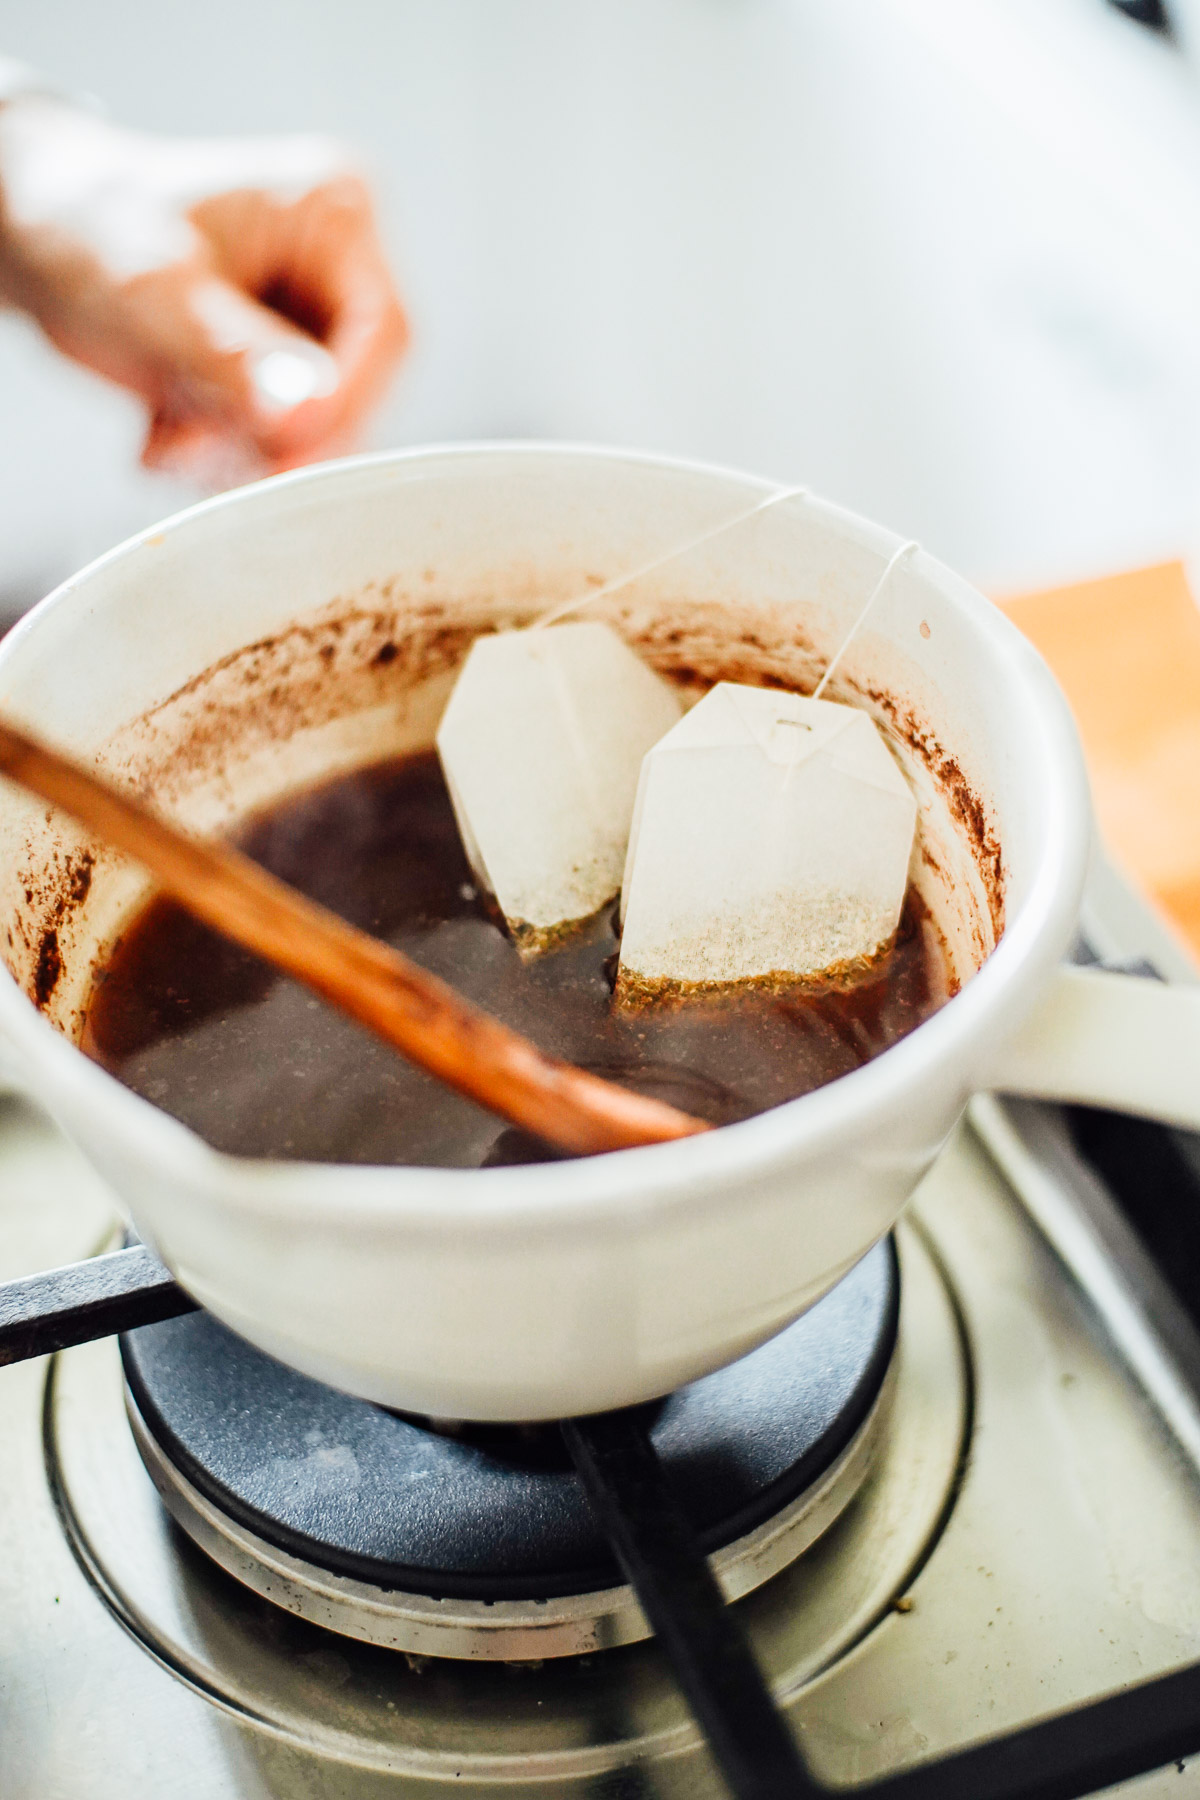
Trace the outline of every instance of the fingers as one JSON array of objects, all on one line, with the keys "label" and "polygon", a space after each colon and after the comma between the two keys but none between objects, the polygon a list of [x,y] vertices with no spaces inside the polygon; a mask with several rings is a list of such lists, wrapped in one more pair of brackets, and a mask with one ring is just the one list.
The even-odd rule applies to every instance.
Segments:
[{"label": "fingers", "polygon": [[[277,463],[280,421],[302,414],[305,405],[336,393],[341,378],[333,357],[312,338],[216,275],[202,262],[186,269],[175,267],[128,283],[121,297],[116,335],[134,353],[125,370],[125,385],[135,386],[150,403],[153,421],[142,457],[148,466],[183,470],[190,458],[210,468],[214,458],[200,448],[223,442],[239,466],[250,460],[259,475]],[[211,486],[212,473],[195,470]]]},{"label": "fingers", "polygon": [[332,359],[337,379],[290,406],[262,409],[252,428],[255,442],[276,467],[334,453],[351,441],[386,388],[408,340],[408,328],[378,236],[368,190],[360,179],[346,174],[286,204],[271,195],[244,193],[216,195],[192,208],[191,220],[206,240],[226,280],[258,298],[274,319],[293,322]]}]

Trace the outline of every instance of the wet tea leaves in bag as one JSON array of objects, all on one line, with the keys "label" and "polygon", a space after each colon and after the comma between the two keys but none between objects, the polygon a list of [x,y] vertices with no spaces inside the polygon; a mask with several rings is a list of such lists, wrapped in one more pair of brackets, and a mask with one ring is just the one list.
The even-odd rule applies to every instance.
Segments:
[{"label": "wet tea leaves in bag", "polygon": [[629,1001],[679,987],[851,977],[890,942],[900,919],[916,822],[915,797],[872,720],[858,708],[721,682],[648,753],[642,767],[625,871],[619,995]]},{"label": "wet tea leaves in bag", "polygon": [[481,886],[494,895],[518,944],[531,949],[541,948],[564,925],[591,915],[619,892],[639,772],[644,755],[679,719],[683,705],[674,690],[643,663],[612,629],[597,622],[578,622],[541,629],[505,632],[475,641],[438,729],[437,747],[466,852]]}]

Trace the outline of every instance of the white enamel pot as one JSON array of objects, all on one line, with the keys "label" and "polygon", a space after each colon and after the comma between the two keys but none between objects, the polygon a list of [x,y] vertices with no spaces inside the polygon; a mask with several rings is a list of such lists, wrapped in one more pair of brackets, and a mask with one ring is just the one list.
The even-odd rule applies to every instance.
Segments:
[{"label": "white enamel pot", "polygon": [[[915,784],[922,813],[914,875],[943,931],[960,990],[937,1014],[869,1065],[800,1100],[698,1139],[578,1161],[467,1172],[271,1163],[225,1157],[89,1062],[74,1044],[94,964],[145,892],[145,877],[4,783],[0,794],[0,1028],[15,1077],[86,1151],[183,1286],[240,1334],[311,1375],[386,1405],[460,1419],[537,1419],[643,1401],[735,1358],[800,1315],[892,1225],[976,1088],[1074,1096],[1200,1125],[1200,992],[1060,968],[1074,931],[1092,830],[1087,787],[1072,718],[1033,649],[985,599],[933,559],[917,553],[898,564],[830,690],[871,708]],[[214,830],[315,777],[431,740],[457,663],[474,633],[590,589],[749,507],[769,486],[726,471],[582,448],[482,445],[362,458],[290,475],[204,503],[112,552],[49,596],[0,646],[0,708],[58,745],[132,781],[191,829]],[[827,503],[790,498],[601,601],[598,610],[662,667],[703,680],[721,675],[811,686],[897,545],[891,534]]]}]

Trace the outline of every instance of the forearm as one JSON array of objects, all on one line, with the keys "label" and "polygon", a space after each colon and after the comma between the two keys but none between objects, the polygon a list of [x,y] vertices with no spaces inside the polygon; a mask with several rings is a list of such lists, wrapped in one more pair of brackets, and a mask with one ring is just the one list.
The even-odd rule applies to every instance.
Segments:
[{"label": "forearm", "polygon": [[42,297],[22,249],[21,212],[27,196],[22,195],[21,167],[30,136],[58,137],[71,119],[98,120],[102,109],[91,95],[68,93],[31,65],[0,53],[0,304],[35,312]]},{"label": "forearm", "polygon": [[[0,144],[0,306],[20,306],[20,285],[13,253],[13,233],[3,151]],[[0,54],[0,137],[2,137],[5,117],[11,118],[10,107],[30,97],[44,95],[45,87],[37,73],[31,66]]]}]

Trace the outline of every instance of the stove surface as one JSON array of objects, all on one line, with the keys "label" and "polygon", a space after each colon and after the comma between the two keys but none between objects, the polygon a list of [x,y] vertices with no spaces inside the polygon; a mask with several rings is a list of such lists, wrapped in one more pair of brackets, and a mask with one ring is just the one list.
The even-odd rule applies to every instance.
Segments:
[{"label": "stove surface", "polygon": [[[1102,1206],[1055,1110],[979,1101],[923,1187],[901,1234],[902,1323],[883,1443],[860,1490],[809,1551],[736,1605],[819,1778],[838,1785],[869,1779],[1200,1658],[1200,1431],[1186,1331],[1115,1245]],[[455,1794],[508,1800],[525,1791],[613,1800],[639,1795],[717,1797],[723,1790],[653,1642],[549,1662],[458,1663],[361,1644],[264,1600],[217,1567],[170,1522],[126,1426],[118,1345],[108,1339],[45,1362],[0,1369],[0,1795],[6,1800],[431,1800]],[[102,1185],[46,1121],[17,1101],[0,1105],[0,1278],[86,1255],[110,1238],[114,1214]],[[1102,869],[1094,885],[1087,934],[1104,957],[1149,955],[1172,976],[1188,971],[1148,917]],[[1200,1760],[1124,1788],[1149,1800],[1200,1792]]]}]

